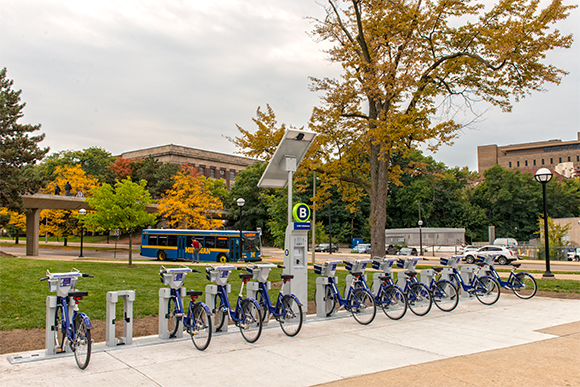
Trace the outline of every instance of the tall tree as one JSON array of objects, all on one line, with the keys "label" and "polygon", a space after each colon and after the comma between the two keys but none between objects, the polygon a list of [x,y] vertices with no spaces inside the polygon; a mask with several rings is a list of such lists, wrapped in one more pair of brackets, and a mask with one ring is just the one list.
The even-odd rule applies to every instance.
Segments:
[{"label": "tall tree", "polygon": [[384,249],[387,198],[390,185],[397,182],[401,170],[392,162],[397,154],[404,154],[419,144],[427,144],[428,148],[435,149],[442,143],[452,143],[462,125],[438,113],[437,107],[442,100],[448,107],[471,107],[474,100],[483,100],[509,112],[513,103],[531,91],[540,90],[545,82],[558,84],[565,72],[552,65],[542,63],[547,51],[557,48],[570,48],[572,35],[564,36],[550,25],[566,18],[573,6],[564,6],[561,0],[553,0],[542,10],[538,0],[503,0],[491,4],[466,0],[417,0],[401,1],[379,0],[328,0],[325,20],[315,20],[314,37],[335,44],[327,51],[331,61],[342,65],[343,71],[340,79],[313,79],[313,89],[323,93],[321,107],[315,108],[311,120],[311,128],[320,133],[316,169],[330,177],[329,182],[341,181],[346,185],[361,187],[371,200],[370,224],[373,256],[382,254]]},{"label": "tall tree", "polygon": [[119,229],[121,232],[129,234],[129,265],[132,265],[132,245],[133,233],[142,228],[146,227],[155,223],[157,216],[156,214],[151,214],[146,211],[146,206],[153,202],[150,194],[146,189],[146,181],[142,180],[137,184],[128,178],[122,181],[117,180],[114,188],[110,185],[106,183],[93,191],[93,197],[86,200],[95,211],[87,214],[80,220],[84,223],[95,229],[100,229],[108,230]]},{"label": "tall tree", "polygon": [[34,193],[41,186],[41,181],[37,179],[32,179],[31,175],[25,176],[23,170],[41,160],[50,148],[39,148],[37,144],[44,139],[45,135],[41,134],[32,137],[30,134],[40,129],[40,125],[19,124],[18,120],[22,118],[25,104],[20,102],[21,90],[16,91],[12,90],[13,81],[6,78],[6,67],[0,70],[0,194],[0,205],[15,211],[22,211],[22,206],[20,195],[26,193]]}]

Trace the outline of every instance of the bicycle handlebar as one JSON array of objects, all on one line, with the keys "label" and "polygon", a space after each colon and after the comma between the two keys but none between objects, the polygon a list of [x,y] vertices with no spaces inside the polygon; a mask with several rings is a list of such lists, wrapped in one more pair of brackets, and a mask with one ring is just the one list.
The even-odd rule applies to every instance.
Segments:
[{"label": "bicycle handlebar", "polygon": [[282,265],[280,265],[278,264],[277,267],[283,269],[286,267]]},{"label": "bicycle handlebar", "polygon": [[94,275],[90,275],[90,274],[83,273],[82,276],[83,277],[94,278]]},{"label": "bicycle handlebar", "polygon": [[44,281],[50,279],[48,278],[50,277],[46,276],[42,278],[38,281]]}]

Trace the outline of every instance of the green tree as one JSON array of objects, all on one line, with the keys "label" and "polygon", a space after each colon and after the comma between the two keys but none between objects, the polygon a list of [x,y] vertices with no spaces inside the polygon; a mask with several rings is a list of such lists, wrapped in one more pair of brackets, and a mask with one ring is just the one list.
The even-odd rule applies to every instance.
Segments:
[{"label": "green tree", "polygon": [[106,183],[97,189],[93,191],[93,197],[86,200],[95,211],[87,214],[80,220],[85,224],[95,229],[113,230],[118,228],[121,232],[129,234],[129,265],[132,265],[132,243],[133,235],[136,231],[155,223],[157,218],[157,214],[151,214],[146,211],[146,206],[153,202],[150,194],[146,189],[146,181],[142,180],[138,184],[133,182],[128,178],[122,181],[117,180],[114,187]]},{"label": "green tree", "polygon": [[178,174],[180,169],[178,165],[170,163],[163,163],[154,158],[152,155],[149,155],[142,159],[137,159],[131,160],[131,167],[132,171],[131,175],[133,180],[137,181],[142,180],[146,180],[148,190],[154,198],[159,198],[172,188],[174,181],[174,176]]},{"label": "green tree", "polygon": [[25,174],[24,171],[44,157],[50,148],[39,148],[38,144],[45,138],[44,134],[33,136],[29,135],[39,130],[41,125],[18,124],[18,122],[23,116],[23,109],[26,104],[20,102],[21,90],[16,91],[12,90],[13,81],[6,78],[6,67],[0,70],[0,195],[0,207],[6,207],[14,211],[22,211],[22,203],[19,195],[26,193],[34,193],[43,183],[32,174]]},{"label": "green tree", "polygon": [[[326,19],[316,20],[313,34],[316,38],[334,44],[327,52],[331,61],[340,64],[344,71],[339,79],[313,79],[312,89],[322,93],[322,105],[313,111],[310,127],[319,133],[318,146],[313,149],[315,159],[310,167],[328,176],[322,180],[332,184],[341,181],[340,190],[351,190],[350,199],[356,202],[358,193],[369,195],[371,204],[370,225],[373,255],[383,254],[387,199],[390,186],[397,183],[402,170],[393,159],[422,143],[435,150],[441,143],[452,143],[462,125],[437,110],[440,101],[446,102],[446,107],[470,107],[474,99],[483,100],[509,112],[513,102],[525,97],[530,91],[541,90],[545,82],[558,84],[565,72],[552,65],[543,63],[546,52],[558,48],[570,48],[572,35],[563,35],[550,25],[566,18],[573,6],[564,6],[560,0],[552,0],[543,10],[537,0],[516,0],[488,3],[465,0],[422,0],[400,1],[378,0],[327,0]],[[350,185],[362,188],[362,192],[353,190]]]},{"label": "green tree", "polygon": [[116,159],[111,153],[100,147],[90,147],[79,151],[77,150],[65,150],[53,153],[45,158],[39,167],[43,175],[52,180],[54,179],[55,172],[58,167],[67,167],[80,166],[87,174],[96,178],[101,182],[107,182],[111,179],[112,173],[108,167]]}]

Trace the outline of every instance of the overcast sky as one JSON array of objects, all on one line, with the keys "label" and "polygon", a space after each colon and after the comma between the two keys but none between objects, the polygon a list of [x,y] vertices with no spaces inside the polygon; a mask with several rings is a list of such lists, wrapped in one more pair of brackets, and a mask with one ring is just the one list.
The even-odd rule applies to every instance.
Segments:
[{"label": "overcast sky", "polygon": [[[308,90],[309,77],[337,76],[341,68],[326,61],[320,44],[315,43],[306,33],[313,28],[305,16],[323,17],[325,11],[313,0],[142,0],[0,0],[0,67],[6,67],[14,88],[22,90],[22,101],[27,104],[21,123],[41,124],[46,137],[41,145],[50,147],[52,152],[69,149],[76,150],[98,145],[114,154],[171,143],[231,154],[237,150],[224,136],[237,136],[236,123],[249,131],[256,129],[251,120],[259,106],[271,105],[280,123],[301,127],[307,124],[312,108],[318,104],[318,96]],[[453,147],[443,147],[434,157],[450,166],[467,166],[473,170],[477,169],[477,146],[489,144],[503,145],[552,139],[575,140],[580,129],[580,41],[571,49],[550,53],[547,60],[570,73],[559,86],[547,85],[548,93],[535,93],[516,105],[510,114],[501,113],[499,109],[478,106],[485,116],[463,132]],[[577,8],[559,27],[564,33],[580,33],[580,12]]]}]

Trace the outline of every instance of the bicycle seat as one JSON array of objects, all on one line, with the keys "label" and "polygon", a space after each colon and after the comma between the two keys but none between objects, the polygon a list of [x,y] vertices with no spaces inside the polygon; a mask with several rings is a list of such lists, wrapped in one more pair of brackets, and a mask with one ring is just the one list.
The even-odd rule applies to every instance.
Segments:
[{"label": "bicycle seat", "polygon": [[417,275],[417,272],[412,270],[408,270],[410,271],[405,271],[404,274],[406,274],[408,276],[412,277]]},{"label": "bicycle seat", "polygon": [[295,275],[287,274],[281,274],[281,279],[286,280],[292,279],[294,276]]},{"label": "bicycle seat", "polygon": [[521,263],[516,263],[510,262],[510,266],[511,265],[515,268],[519,268],[521,265]]},{"label": "bicycle seat", "polygon": [[204,293],[202,291],[194,290],[189,290],[185,293],[189,296],[200,296]]},{"label": "bicycle seat", "polygon": [[362,275],[364,273],[361,271],[357,271],[355,272],[351,272],[352,275],[356,277],[358,277]]},{"label": "bicycle seat", "polygon": [[476,265],[481,267],[486,266],[487,266],[487,264],[483,262],[476,262]]},{"label": "bicycle seat", "polygon": [[384,274],[386,275],[381,275],[377,278],[379,278],[379,280],[384,280],[382,281],[388,280],[392,277],[391,276],[390,274]]},{"label": "bicycle seat", "polygon": [[75,298],[76,297],[84,297],[88,296],[88,291],[70,291],[68,294],[68,296]]},{"label": "bicycle seat", "polygon": [[240,274],[239,275],[240,279],[250,279],[254,276],[253,275],[252,273],[242,273]]},{"label": "bicycle seat", "polygon": [[440,272],[441,272],[443,268],[439,267],[431,267],[431,269],[439,273]]}]

